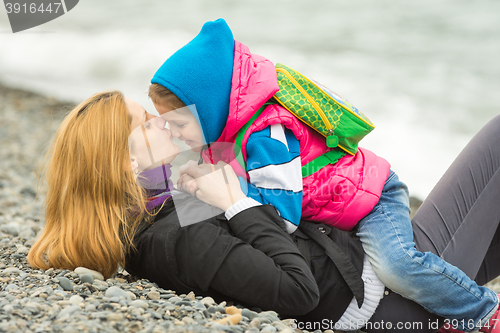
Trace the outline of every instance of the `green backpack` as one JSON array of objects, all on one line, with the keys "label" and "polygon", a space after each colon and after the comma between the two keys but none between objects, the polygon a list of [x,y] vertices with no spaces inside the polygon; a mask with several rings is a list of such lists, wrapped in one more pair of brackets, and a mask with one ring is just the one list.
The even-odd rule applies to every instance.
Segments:
[{"label": "green backpack", "polygon": [[[322,85],[304,76],[298,72],[282,64],[277,64],[276,68],[279,90],[268,103],[264,104],[240,130],[237,136],[235,147],[241,147],[244,134],[253,122],[269,104],[279,103],[304,123],[326,137],[327,146],[334,149],[320,156],[302,167],[302,174],[304,178],[317,171],[328,164],[334,164],[347,153],[352,155],[356,154],[359,141],[374,129],[373,123],[355,107]],[[236,154],[241,165],[246,169],[244,161],[241,154]]]}]

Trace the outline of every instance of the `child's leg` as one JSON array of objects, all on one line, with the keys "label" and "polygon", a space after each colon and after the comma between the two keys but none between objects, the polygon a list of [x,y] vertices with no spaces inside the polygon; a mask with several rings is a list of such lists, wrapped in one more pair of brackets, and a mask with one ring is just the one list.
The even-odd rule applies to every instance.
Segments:
[{"label": "child's leg", "polygon": [[464,330],[470,331],[494,313],[498,306],[498,296],[488,289],[479,286],[456,267],[449,264],[431,252],[418,252],[413,241],[413,231],[409,215],[409,200],[406,185],[399,180],[396,174],[391,173],[385,185],[379,202],[370,213],[358,225],[358,235],[361,239],[364,248],[376,273],[385,285],[394,291],[420,304],[429,311],[446,318],[459,320],[458,325],[465,324]]}]

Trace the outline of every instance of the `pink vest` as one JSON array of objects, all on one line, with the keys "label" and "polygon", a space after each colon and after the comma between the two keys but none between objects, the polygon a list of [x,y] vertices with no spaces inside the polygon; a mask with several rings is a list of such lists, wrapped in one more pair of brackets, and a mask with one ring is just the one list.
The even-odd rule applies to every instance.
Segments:
[{"label": "pink vest", "polygon": [[[390,171],[389,163],[368,150],[360,148],[355,156],[347,155],[333,165],[328,165],[315,173],[303,179],[303,196],[302,219],[325,223],[343,230],[350,230],[366,215],[370,212],[378,201],[384,185]],[[226,126],[217,142],[212,144],[211,156],[205,151],[205,160],[213,163],[222,160],[231,165],[238,175],[244,176],[245,172],[234,159],[233,147],[238,131],[265,102],[279,89],[274,65],[264,57],[254,54],[244,45],[235,40],[235,51],[229,116]],[[251,126],[244,136],[242,147],[243,156],[246,161],[246,145],[250,133],[261,130],[270,125],[280,123],[292,131],[300,143],[302,166],[327,151],[325,138],[304,124],[284,108],[277,105],[267,107]]]},{"label": "pink vest", "polygon": [[[303,219],[327,224],[343,230],[350,230],[366,215],[370,212],[378,201],[384,185],[390,171],[390,165],[386,160],[377,156],[369,150],[360,148],[355,156],[347,155],[333,165],[327,165],[315,173],[303,179],[303,194],[302,215]],[[271,105],[266,108],[250,127],[243,138],[242,150],[243,156],[246,161],[246,144],[251,133],[261,130],[271,125],[279,123],[292,131],[300,143],[301,151],[301,163],[304,165],[328,151],[324,137],[300,121],[284,108],[278,105]]]}]

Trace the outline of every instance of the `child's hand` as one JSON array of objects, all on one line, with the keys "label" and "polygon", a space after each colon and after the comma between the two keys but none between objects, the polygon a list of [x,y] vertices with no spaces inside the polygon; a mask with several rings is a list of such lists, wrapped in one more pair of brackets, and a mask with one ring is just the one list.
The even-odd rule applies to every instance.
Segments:
[{"label": "child's hand", "polygon": [[180,176],[177,182],[177,188],[190,194],[194,197],[197,190],[198,190],[198,186],[195,179],[187,174],[182,174],[184,175]]},{"label": "child's hand", "polygon": [[195,196],[195,193],[197,189],[198,191],[198,186],[195,181],[194,178],[185,173],[187,172],[186,171],[189,167],[197,165],[197,161],[190,160],[185,164],[179,167],[179,178],[177,182],[177,188],[180,190],[187,192],[193,196]]},{"label": "child's hand", "polygon": [[209,204],[220,208],[225,211],[233,204],[239,200],[246,197],[242,191],[237,177],[233,170],[228,164],[221,162],[215,165],[205,163],[200,165],[193,161],[195,163],[188,163],[182,172],[186,185],[182,186],[189,186],[190,190],[194,189],[193,181],[197,184],[197,189],[192,193],[201,200]]},{"label": "child's hand", "polygon": [[195,161],[193,160],[189,160],[186,164],[180,166],[179,169],[179,176],[182,177],[185,173],[186,175],[187,168],[188,170],[191,166],[195,166],[199,164]]}]

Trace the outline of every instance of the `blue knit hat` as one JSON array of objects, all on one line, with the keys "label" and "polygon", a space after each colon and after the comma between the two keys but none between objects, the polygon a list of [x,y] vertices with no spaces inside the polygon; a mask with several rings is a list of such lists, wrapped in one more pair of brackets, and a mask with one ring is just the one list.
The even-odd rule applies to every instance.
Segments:
[{"label": "blue knit hat", "polygon": [[220,136],[228,118],[234,55],[234,39],[231,31],[224,19],[206,22],[197,36],[165,61],[152,78],[151,83],[157,83],[169,89],[188,106],[194,104],[198,115],[197,119],[204,133],[206,142],[210,143],[216,141]]}]

